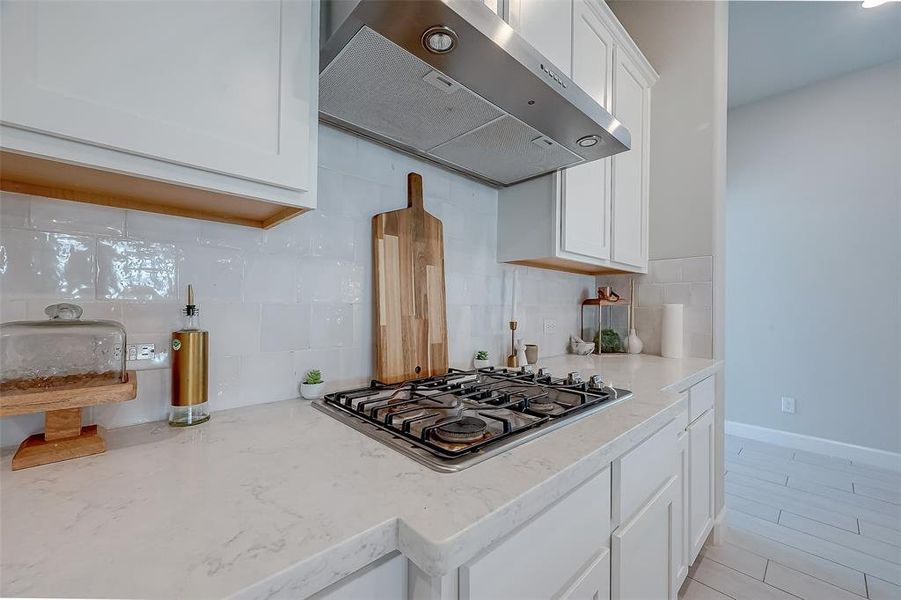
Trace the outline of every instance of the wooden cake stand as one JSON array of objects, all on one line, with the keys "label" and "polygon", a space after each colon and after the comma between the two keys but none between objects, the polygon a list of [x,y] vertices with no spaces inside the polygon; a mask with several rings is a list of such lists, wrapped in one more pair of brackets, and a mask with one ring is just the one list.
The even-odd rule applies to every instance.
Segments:
[{"label": "wooden cake stand", "polygon": [[105,452],[106,447],[97,425],[81,426],[81,409],[85,407],[127,401],[136,398],[137,378],[134,371],[127,371],[125,382],[99,386],[33,391],[19,391],[4,393],[0,397],[0,417],[11,416],[45,411],[45,433],[32,435],[22,442],[12,459],[12,470],[17,470]]}]

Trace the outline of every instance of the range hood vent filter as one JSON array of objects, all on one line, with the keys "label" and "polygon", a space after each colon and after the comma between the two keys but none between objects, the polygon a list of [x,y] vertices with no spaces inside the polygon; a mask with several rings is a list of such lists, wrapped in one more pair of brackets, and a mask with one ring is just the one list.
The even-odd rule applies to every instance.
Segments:
[{"label": "range hood vent filter", "polygon": [[388,138],[418,151],[425,152],[490,122],[504,114],[497,108],[458,84],[449,94],[425,79],[435,69],[368,27],[363,27],[320,74],[320,113]]},{"label": "range hood vent filter", "polygon": [[[505,115],[490,123],[433,149],[430,154],[468,171],[479,172],[489,179],[505,184],[510,184],[530,177],[537,173],[544,173],[557,169],[578,164],[583,161],[580,157],[509,115]],[[539,140],[546,143],[533,143]]]}]

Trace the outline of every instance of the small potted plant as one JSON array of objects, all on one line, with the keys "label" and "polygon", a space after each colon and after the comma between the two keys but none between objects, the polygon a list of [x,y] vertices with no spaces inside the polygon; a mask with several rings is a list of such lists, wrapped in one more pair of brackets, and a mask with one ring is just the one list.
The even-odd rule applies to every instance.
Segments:
[{"label": "small potted plant", "polygon": [[310,369],[305,375],[300,387],[303,398],[312,400],[321,398],[324,384],[320,370],[316,369]]},{"label": "small potted plant", "polygon": [[477,369],[485,368],[490,366],[489,355],[487,351],[483,350],[476,351],[475,357],[473,361],[474,367]]}]

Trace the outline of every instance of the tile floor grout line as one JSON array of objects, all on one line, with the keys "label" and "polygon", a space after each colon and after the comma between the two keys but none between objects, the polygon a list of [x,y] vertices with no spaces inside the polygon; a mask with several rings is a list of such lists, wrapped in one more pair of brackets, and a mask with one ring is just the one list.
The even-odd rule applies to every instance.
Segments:
[{"label": "tile floor grout line", "polygon": [[[768,582],[763,582],[767,585],[775,589],[797,598],[801,598],[801,600],[821,600],[814,598],[807,598],[799,596],[790,591],[780,587]],[[842,589],[842,591],[848,591],[827,582],[823,582],[826,584],[838,589]],[[791,569],[791,567],[785,567],[783,564],[782,566],[790,570],[792,570],[798,573],[804,574],[804,573],[795,569]],[[853,592],[848,592],[856,596],[861,598],[865,598],[858,594],[854,594]]]},{"label": "tile floor grout line", "polygon": [[[867,575],[866,571],[844,564],[826,556],[821,555],[770,537],[763,533],[761,533],[751,530],[747,530],[759,536],[766,538],[768,541],[784,545],[797,551],[812,555],[817,558],[837,564],[851,570]],[[787,527],[780,525],[780,527],[792,532],[800,533],[828,542],[830,541],[816,536]],[[853,549],[849,549],[865,556],[878,559],[896,566],[895,564],[878,557],[874,557]],[[835,542],[829,542],[837,545]]]},{"label": "tile floor grout line", "polygon": [[[894,560],[856,548],[845,546],[842,542],[830,539],[799,529],[788,526],[779,522],[777,525],[792,532],[801,533],[825,542],[841,546],[847,550],[852,551],[865,556],[878,559],[885,562],[895,565],[901,569],[901,562],[896,562]],[[781,510],[780,512],[780,521],[781,519]],[[846,532],[853,534],[853,532]]]},{"label": "tile floor grout line", "polygon": [[735,597],[723,591],[713,587],[692,577],[688,577],[687,579],[690,579],[695,582],[704,587],[705,587],[734,600],[736,600]]},{"label": "tile floor grout line", "polygon": [[[839,517],[855,518],[857,530],[856,532],[806,515],[801,514],[790,509],[784,508],[778,505],[769,504],[765,501],[747,497],[738,492],[724,490],[724,494],[731,495],[772,508],[780,510],[779,518],[781,519],[781,513],[784,512],[826,525],[851,533],[860,533],[859,517],[853,517],[849,515],[843,515],[827,509],[822,509],[818,507],[812,507],[827,513],[832,513]],[[747,512],[735,507],[735,510],[739,512],[760,518],[764,518]],[[775,523],[780,524],[778,520]]]}]

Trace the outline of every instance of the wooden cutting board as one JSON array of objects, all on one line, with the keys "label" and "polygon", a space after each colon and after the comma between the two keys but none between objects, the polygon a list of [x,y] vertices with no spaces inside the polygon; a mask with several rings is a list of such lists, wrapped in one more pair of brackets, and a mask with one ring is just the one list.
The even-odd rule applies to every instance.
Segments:
[{"label": "wooden cutting board", "polygon": [[443,232],[442,222],[423,209],[422,176],[416,173],[408,173],[408,208],[378,214],[373,217],[373,252],[375,301],[374,332],[376,379],[386,384],[448,372]]}]

